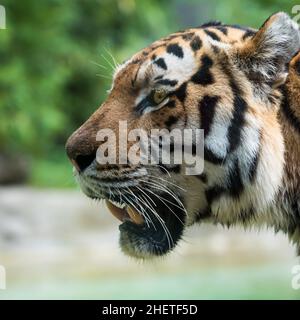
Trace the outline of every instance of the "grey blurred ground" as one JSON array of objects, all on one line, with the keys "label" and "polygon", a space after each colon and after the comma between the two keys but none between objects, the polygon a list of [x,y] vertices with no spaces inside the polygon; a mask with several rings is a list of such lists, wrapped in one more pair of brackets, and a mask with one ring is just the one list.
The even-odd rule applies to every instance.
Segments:
[{"label": "grey blurred ground", "polygon": [[93,202],[85,197],[78,191],[37,190],[26,187],[0,188],[0,264],[6,268],[7,276],[7,290],[0,290],[0,298],[73,298],[106,299],[133,298],[139,299],[148,298],[193,298],[229,298],[287,298],[300,299],[300,292],[291,288],[291,268],[300,261],[294,257],[294,249],[283,234],[274,235],[272,231],[250,232],[237,229],[227,230],[212,226],[197,226],[189,229],[179,247],[168,257],[148,263],[137,262],[123,255],[118,246],[118,222],[107,211],[102,203]]}]

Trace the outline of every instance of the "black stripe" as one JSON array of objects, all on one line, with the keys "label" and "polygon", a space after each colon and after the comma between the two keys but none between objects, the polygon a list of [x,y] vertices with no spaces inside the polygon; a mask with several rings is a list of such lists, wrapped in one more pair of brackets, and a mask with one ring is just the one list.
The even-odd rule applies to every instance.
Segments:
[{"label": "black stripe", "polygon": [[281,91],[283,95],[283,99],[281,105],[281,109],[286,118],[293,128],[300,134],[300,121],[296,116],[294,112],[291,108],[288,96],[288,92],[286,87],[285,85],[281,87]]},{"label": "black stripe", "polygon": [[196,218],[196,222],[200,222],[200,221],[211,217],[211,209],[209,208],[205,208],[205,209],[198,212]]},{"label": "black stripe", "polygon": [[179,82],[177,80],[163,79],[156,82],[159,83],[157,84],[172,86],[172,87],[177,86],[175,85]]},{"label": "black stripe", "polygon": [[229,80],[230,87],[231,87],[234,98],[233,107],[234,105],[233,116],[228,131],[227,135],[229,143],[229,152],[233,152],[241,142],[241,134],[242,128],[245,123],[245,114],[247,109],[247,105],[246,101],[242,98],[242,91],[236,81],[231,70],[229,69],[227,64],[224,62],[222,66],[224,72],[227,76]]},{"label": "black stripe", "polygon": [[230,86],[234,95],[237,96],[241,95],[242,92],[240,88],[235,80],[235,78],[233,74],[226,61],[223,61],[222,64],[222,68],[225,74],[228,78],[229,80]]},{"label": "black stripe", "polygon": [[224,26],[216,26],[216,29],[220,31],[225,35],[229,34],[228,33],[228,29]]},{"label": "black stripe", "polygon": [[222,24],[222,22],[218,21],[210,21],[206,23],[205,23],[198,27],[199,28],[213,27],[217,26],[221,26]]},{"label": "black stripe", "polygon": [[204,147],[204,160],[216,165],[221,165],[224,161],[226,159],[222,158],[221,158],[213,153],[211,150],[206,147]]},{"label": "black stripe", "polygon": [[201,174],[196,176],[196,178],[200,180],[205,184],[208,182],[207,174],[203,173]]},{"label": "black stripe", "polygon": [[208,55],[204,55],[201,59],[202,65],[202,67],[209,68],[213,66],[213,61]]},{"label": "black stripe", "polygon": [[241,220],[243,224],[245,224],[250,221],[254,219],[255,217],[255,211],[253,207],[251,206],[250,208],[244,209],[240,211],[239,216],[238,216],[240,220]]},{"label": "black stripe", "polygon": [[216,185],[206,190],[205,193],[206,199],[208,204],[211,205],[213,201],[217,200],[226,192],[225,188],[221,186]]},{"label": "black stripe", "polygon": [[229,127],[227,135],[229,143],[229,152],[232,152],[237,148],[241,141],[241,134],[242,128],[245,123],[245,113],[247,109],[247,105],[245,101],[242,97],[238,96],[234,96],[234,107],[233,118]]},{"label": "black stripe", "polygon": [[218,35],[214,32],[209,30],[204,29],[204,32],[214,40],[219,41],[221,40]]},{"label": "black stripe", "polygon": [[257,152],[253,160],[252,161],[252,162],[249,169],[249,181],[252,182],[253,182],[256,176],[258,164],[259,157],[259,153]]},{"label": "black stripe", "polygon": [[255,35],[257,33],[255,31],[251,30],[247,30],[244,34],[242,38],[244,40]]},{"label": "black stripe", "polygon": [[196,51],[200,49],[202,45],[202,42],[199,36],[195,36],[191,42],[190,41],[190,45],[193,51]]},{"label": "black stripe", "polygon": [[186,92],[187,84],[186,82],[184,83],[175,91],[174,90],[174,94],[181,102],[185,102],[184,101],[186,97]]},{"label": "black stripe", "polygon": [[207,55],[204,55],[201,59],[201,66],[199,70],[192,76],[191,81],[197,84],[198,84],[205,86],[214,83],[214,79],[212,74],[210,70],[213,64],[213,60]]},{"label": "black stripe", "polygon": [[167,122],[166,120],[165,124],[168,128],[175,124],[178,120],[178,118],[172,115],[167,119]]},{"label": "black stripe", "polygon": [[[288,220],[288,224],[285,228],[285,233],[286,231],[289,235],[293,235],[298,228],[299,230],[300,222],[300,205],[298,193],[298,190],[294,191],[289,191],[289,192],[285,194],[285,200],[289,203]],[[300,252],[299,250],[299,254],[300,256]]]},{"label": "black stripe", "polygon": [[198,107],[200,115],[201,127],[204,131],[204,135],[206,136],[209,134],[214,117],[215,113],[216,106],[219,100],[219,96],[209,96],[207,95],[202,98],[203,99],[199,102]]},{"label": "black stripe", "polygon": [[163,79],[164,76],[163,75],[159,75],[160,76],[157,76],[153,79],[156,80],[154,81],[159,80]]},{"label": "black stripe", "polygon": [[139,115],[143,113],[146,108],[147,110],[147,108],[152,106],[152,104],[150,100],[149,101],[149,97],[145,97],[145,98],[141,100],[135,108],[135,112]]},{"label": "black stripe", "polygon": [[216,185],[207,189],[205,192],[206,198],[209,205],[211,205],[213,201],[215,201],[219,199],[222,195],[229,195],[234,198],[238,198],[243,191],[244,190],[244,186],[242,181],[240,169],[238,164],[238,160],[236,160],[234,164],[234,166],[229,176],[229,180],[227,185],[226,188],[224,186]]},{"label": "black stripe", "polygon": [[229,177],[228,186],[228,190],[230,195],[235,198],[238,198],[243,191],[244,190],[244,186],[242,181],[240,169],[238,162],[238,159],[236,159],[234,163],[234,166],[231,171]]},{"label": "black stripe", "polygon": [[162,58],[160,58],[156,60],[155,59],[154,63],[161,68],[165,70],[167,70],[167,66],[164,59]]},{"label": "black stripe", "polygon": [[184,55],[183,52],[182,48],[177,44],[169,44],[167,47],[167,53],[172,54],[178,57],[179,58],[183,58]]},{"label": "black stripe", "polygon": [[295,195],[293,195],[291,203],[291,207],[293,215],[293,220],[294,220],[296,225],[300,226],[300,208],[299,206],[300,204],[298,190],[297,191]]}]

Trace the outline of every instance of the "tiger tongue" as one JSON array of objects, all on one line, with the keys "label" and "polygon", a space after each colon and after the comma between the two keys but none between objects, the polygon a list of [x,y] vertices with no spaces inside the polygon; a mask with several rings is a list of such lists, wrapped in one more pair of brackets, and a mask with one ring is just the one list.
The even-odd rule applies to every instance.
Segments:
[{"label": "tiger tongue", "polygon": [[143,218],[136,210],[129,206],[126,207],[126,209],[122,209],[116,206],[110,202],[111,201],[106,200],[106,204],[110,212],[118,219],[122,222],[126,221],[125,220],[130,218],[130,220],[136,224],[140,224],[139,225],[144,223],[144,219]]}]

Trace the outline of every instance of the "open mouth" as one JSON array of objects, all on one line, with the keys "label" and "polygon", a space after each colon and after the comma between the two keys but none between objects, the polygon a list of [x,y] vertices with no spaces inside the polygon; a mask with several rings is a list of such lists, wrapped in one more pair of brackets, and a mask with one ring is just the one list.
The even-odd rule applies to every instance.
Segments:
[{"label": "open mouth", "polygon": [[127,197],[127,201],[121,201],[117,196],[112,199],[106,199],[106,203],[109,210],[113,215],[123,223],[119,226],[120,234],[120,245],[123,252],[128,255],[138,258],[146,259],[156,256],[161,256],[171,251],[176,245],[182,236],[184,228],[186,213],[180,198],[176,200],[168,194],[161,194],[147,198],[143,195],[139,195],[135,192],[134,200]]},{"label": "open mouth", "polygon": [[121,203],[111,202],[107,200],[106,199],[106,204],[111,213],[118,219],[122,222],[124,222],[127,220],[138,225],[142,225],[144,222],[144,218],[140,215],[138,211],[129,206],[124,203],[120,204]]}]

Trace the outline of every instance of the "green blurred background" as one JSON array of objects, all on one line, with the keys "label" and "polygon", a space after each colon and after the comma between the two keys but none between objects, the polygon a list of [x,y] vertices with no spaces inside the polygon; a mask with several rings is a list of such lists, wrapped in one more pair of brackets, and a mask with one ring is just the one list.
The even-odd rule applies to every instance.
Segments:
[{"label": "green blurred background", "polygon": [[225,0],[221,1],[147,0],[50,0],[36,1],[0,0],[0,4],[6,8],[6,30],[0,30],[0,186],[0,261],[7,269],[7,290],[0,292],[0,298],[227,298],[300,298],[300,292],[291,288],[291,267],[299,261],[294,258],[294,252],[284,236],[275,237],[272,233],[265,231],[259,236],[255,233],[234,230],[230,232],[214,228],[194,228],[177,252],[164,260],[148,265],[138,265],[121,254],[117,245],[117,225],[102,206],[93,205],[79,193],[72,178],[71,167],[65,155],[64,145],[67,138],[103,101],[110,86],[114,60],[121,62],[143,47],[155,40],[177,30],[215,20],[258,28],[268,16],[277,11],[291,12],[294,2],[289,0]]}]

